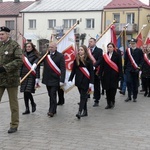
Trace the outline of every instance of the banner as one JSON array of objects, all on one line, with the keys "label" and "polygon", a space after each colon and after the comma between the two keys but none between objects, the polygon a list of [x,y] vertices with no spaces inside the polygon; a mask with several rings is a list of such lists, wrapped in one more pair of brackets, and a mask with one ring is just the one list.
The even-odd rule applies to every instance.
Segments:
[{"label": "banner", "polygon": [[142,34],[140,32],[139,35],[137,37],[137,47],[140,48],[141,48],[142,44],[143,46]]},{"label": "banner", "polygon": [[96,44],[98,48],[99,47],[102,48],[103,52],[103,53],[107,53],[107,44],[111,42],[111,29],[109,28],[105,34],[98,40]]},{"label": "banner", "polygon": [[61,42],[57,44],[57,50],[62,53],[64,54],[66,69],[66,75],[64,87],[63,85],[62,88],[65,92],[68,92],[73,86],[74,88],[74,79],[72,83],[69,82],[68,84],[68,80],[72,69],[73,63],[75,59],[75,41],[74,30],[71,30],[65,37],[65,39],[64,37],[62,41],[61,39]]},{"label": "banner", "polygon": [[150,29],[149,31],[147,37],[145,41],[145,45],[146,43],[147,45],[150,44]]}]

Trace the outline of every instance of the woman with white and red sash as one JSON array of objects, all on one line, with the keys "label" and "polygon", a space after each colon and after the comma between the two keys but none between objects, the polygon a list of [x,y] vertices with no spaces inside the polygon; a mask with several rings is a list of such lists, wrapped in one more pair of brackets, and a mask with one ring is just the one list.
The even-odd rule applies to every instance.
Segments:
[{"label": "woman with white and red sash", "polygon": [[88,55],[87,48],[85,45],[83,45],[79,47],[78,53],[74,62],[72,71],[69,78],[69,81],[72,81],[75,75],[75,84],[77,87],[80,94],[80,98],[79,109],[78,114],[77,112],[76,116],[79,120],[81,116],[82,117],[83,117],[88,115],[87,110],[87,105],[88,91],[90,87],[91,89],[94,85],[93,86],[94,80],[94,75],[93,64],[91,60]]},{"label": "woman with white and red sash", "polygon": [[[20,88],[20,92],[23,92],[24,94],[24,99],[26,110],[21,114],[25,115],[30,113],[29,104],[29,100],[31,101],[32,111],[33,112],[37,111],[36,110],[36,105],[33,98],[32,93],[35,93],[35,85],[36,87],[39,83],[40,73],[40,67],[38,66],[35,71],[34,69],[29,76],[22,82]],[[36,50],[34,45],[32,44],[34,43],[28,43],[25,45],[25,49],[23,57],[23,65],[22,65],[20,73],[20,77],[23,78],[31,69],[33,64],[37,62],[39,57],[39,54],[37,50]]]},{"label": "woman with white and red sash", "polygon": [[144,92],[145,90],[144,96],[146,96],[150,97],[150,45],[148,45],[147,48],[146,52],[144,54],[144,59],[143,64],[141,68],[142,72],[141,77],[143,80],[142,85],[143,83]]},{"label": "woman with white and red sash", "polygon": [[108,53],[103,55],[103,58],[101,64],[100,72],[100,76],[102,79],[103,80],[102,85],[105,90],[106,90],[107,106],[106,105],[105,109],[109,109],[114,107],[115,103],[115,97],[118,86],[118,81],[121,79],[122,75],[122,68],[121,57],[115,50],[115,45],[112,43],[110,43],[107,45]]}]

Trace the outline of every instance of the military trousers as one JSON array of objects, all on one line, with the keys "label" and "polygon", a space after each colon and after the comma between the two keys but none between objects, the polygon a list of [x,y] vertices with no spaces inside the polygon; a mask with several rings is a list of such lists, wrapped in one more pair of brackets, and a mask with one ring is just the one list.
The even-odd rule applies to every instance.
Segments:
[{"label": "military trousers", "polygon": [[5,89],[7,89],[8,96],[9,100],[9,102],[11,113],[11,119],[10,126],[11,128],[15,128],[18,127],[19,123],[19,112],[18,97],[18,87],[12,87],[8,88],[4,87],[0,87],[0,102],[4,93]]}]

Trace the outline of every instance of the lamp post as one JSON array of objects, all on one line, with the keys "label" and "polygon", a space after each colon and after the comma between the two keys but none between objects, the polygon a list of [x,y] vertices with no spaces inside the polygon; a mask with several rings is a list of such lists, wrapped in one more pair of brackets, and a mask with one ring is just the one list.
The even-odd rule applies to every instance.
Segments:
[{"label": "lamp post", "polygon": [[148,23],[150,23],[150,13],[149,15],[148,13],[147,18]]}]

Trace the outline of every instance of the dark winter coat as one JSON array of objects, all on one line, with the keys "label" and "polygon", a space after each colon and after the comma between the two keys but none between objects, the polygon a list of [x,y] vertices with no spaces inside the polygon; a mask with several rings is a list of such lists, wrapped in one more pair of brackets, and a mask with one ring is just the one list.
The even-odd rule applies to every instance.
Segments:
[{"label": "dark winter coat", "polygon": [[122,68],[121,57],[118,53],[114,51],[112,55],[111,59],[118,67],[119,72],[117,72],[109,66],[107,62],[103,59],[105,58],[102,59],[100,70],[100,75],[102,79],[103,82],[102,83],[103,88],[107,90],[110,89],[115,88],[115,90],[118,86],[118,81],[120,80],[118,79],[122,77]]},{"label": "dark winter coat", "polygon": [[[89,83],[92,83],[93,85],[94,81],[94,76],[93,65],[90,59],[88,59],[86,63],[86,65],[85,65],[80,61],[79,67],[77,64],[76,59],[74,62],[72,71],[69,78],[69,81],[72,81],[75,75],[75,85],[80,88],[84,89],[88,89],[89,85]],[[80,67],[86,67],[90,74],[90,79],[89,79],[83,74],[79,68]]]},{"label": "dark winter coat", "polygon": [[[35,91],[35,80],[36,78],[40,78],[40,69],[39,65],[36,69],[36,75],[33,75],[31,72],[30,74],[21,84],[20,88],[20,92],[29,92],[34,93]],[[34,51],[29,52],[31,53],[24,52],[25,57],[27,57],[29,61],[32,65],[35,63],[37,63],[38,59],[38,56],[35,55]],[[23,78],[29,71],[27,67],[26,67],[24,63],[21,68],[20,75],[21,78]]]}]

